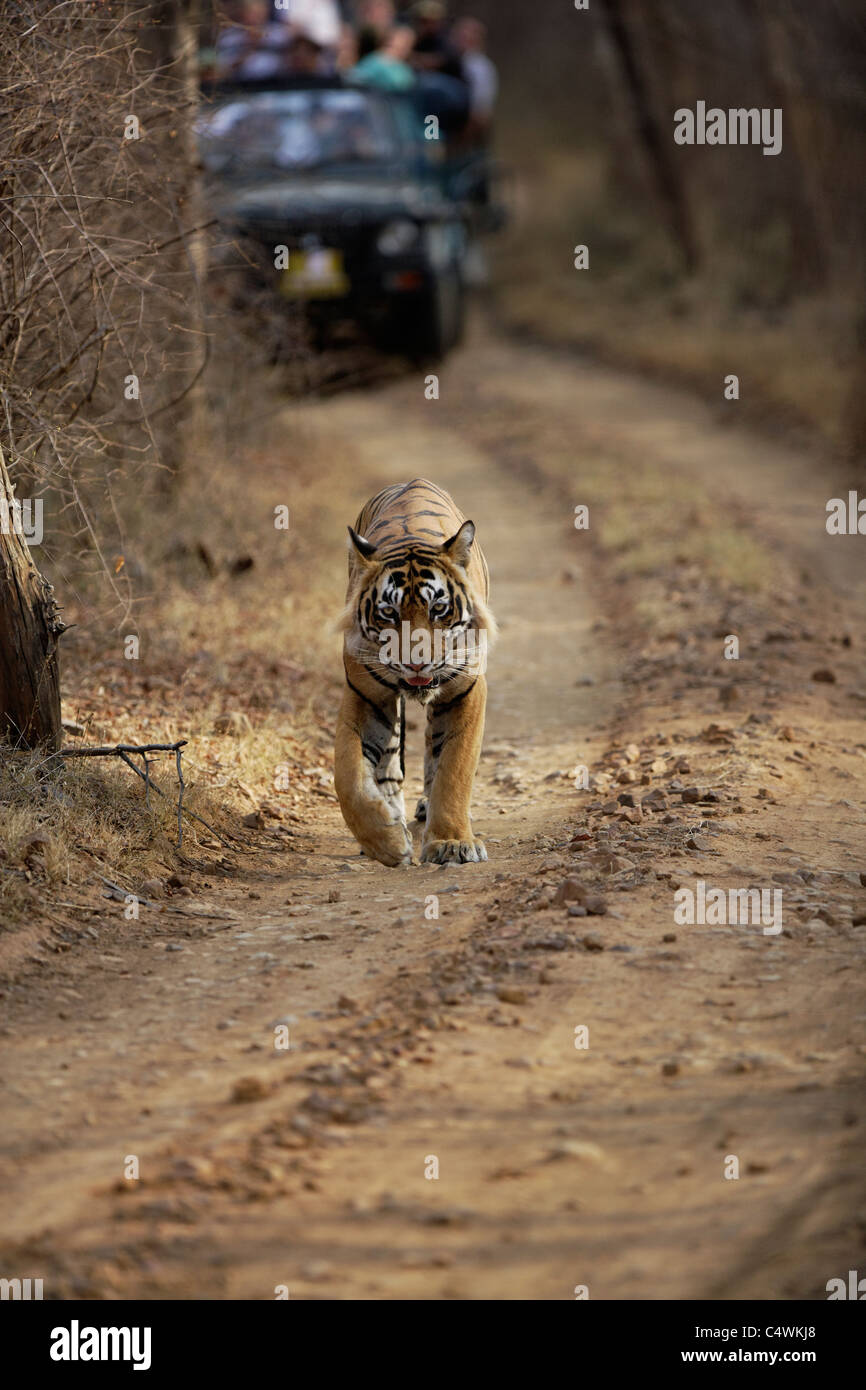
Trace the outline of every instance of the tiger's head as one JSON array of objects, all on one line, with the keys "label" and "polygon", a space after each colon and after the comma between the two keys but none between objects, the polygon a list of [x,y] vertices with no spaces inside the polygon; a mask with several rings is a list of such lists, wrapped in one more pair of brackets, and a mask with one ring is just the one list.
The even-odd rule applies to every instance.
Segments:
[{"label": "tiger's head", "polygon": [[380,549],[349,526],[350,588],[341,626],[346,634],[346,649],[378,682],[424,704],[453,688],[455,693],[482,670],[496,631],[495,623],[469,565],[476,527],[467,519],[455,534],[439,546],[410,538],[388,542]]}]

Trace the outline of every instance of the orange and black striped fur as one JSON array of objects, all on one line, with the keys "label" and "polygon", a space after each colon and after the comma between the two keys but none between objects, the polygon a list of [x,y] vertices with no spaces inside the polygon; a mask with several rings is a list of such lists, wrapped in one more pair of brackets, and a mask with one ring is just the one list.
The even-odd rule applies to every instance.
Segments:
[{"label": "orange and black striped fur", "polygon": [[487,858],[483,844],[472,836],[469,801],[482,743],[486,697],[484,656],[495,635],[495,623],[487,607],[489,580],[486,562],[475,540],[475,525],[463,517],[448,494],[427,480],[389,486],[368,502],[349,531],[349,581],[343,621],[346,686],[338,722],[335,755],[335,786],[346,823],[368,855],[391,867],[411,863],[413,847],[403,801],[403,712],[407,698],[427,706],[424,795],[415,812],[423,826],[420,861],[439,863],[476,862]]}]

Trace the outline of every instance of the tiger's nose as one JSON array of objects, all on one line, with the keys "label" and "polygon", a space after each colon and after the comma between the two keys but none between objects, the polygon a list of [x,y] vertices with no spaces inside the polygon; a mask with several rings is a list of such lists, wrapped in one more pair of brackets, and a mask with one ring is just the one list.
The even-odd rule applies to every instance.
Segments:
[{"label": "tiger's nose", "polygon": [[419,671],[423,670],[425,663],[409,663],[409,668],[414,671]]}]

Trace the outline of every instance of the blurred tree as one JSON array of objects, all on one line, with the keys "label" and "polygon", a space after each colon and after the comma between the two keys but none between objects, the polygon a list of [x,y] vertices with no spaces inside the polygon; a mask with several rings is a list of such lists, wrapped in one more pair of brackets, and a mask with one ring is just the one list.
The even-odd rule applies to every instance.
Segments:
[{"label": "blurred tree", "polygon": [[827,277],[827,258],[832,236],[826,217],[826,205],[819,187],[820,174],[815,149],[809,147],[809,126],[799,109],[796,67],[790,44],[787,16],[783,18],[767,0],[742,0],[753,32],[761,74],[771,105],[783,111],[787,202],[792,251],[790,265],[791,288],[800,291],[813,289],[823,284]]},{"label": "blurred tree", "polygon": [[175,479],[192,451],[203,447],[207,421],[204,375],[209,355],[203,296],[209,248],[204,229],[204,204],[196,139],[196,117],[200,106],[199,39],[203,16],[202,0],[153,0],[151,30],[155,98],[175,102],[177,156],[168,172],[173,214],[177,230],[185,233],[167,253],[166,273],[172,280],[191,281],[192,294],[185,296],[176,308],[176,329],[189,351],[188,383],[173,411],[173,427],[163,440],[162,457],[168,483]]},{"label": "blurred tree", "polygon": [[601,0],[601,8],[605,18],[611,46],[617,58],[620,71],[619,86],[631,111],[635,130],[662,215],[689,271],[696,269],[699,261],[699,247],[686,192],[673,157],[674,149],[668,127],[662,128],[652,102],[649,74],[652,68],[652,57],[643,41],[637,13],[630,13],[625,0]]}]

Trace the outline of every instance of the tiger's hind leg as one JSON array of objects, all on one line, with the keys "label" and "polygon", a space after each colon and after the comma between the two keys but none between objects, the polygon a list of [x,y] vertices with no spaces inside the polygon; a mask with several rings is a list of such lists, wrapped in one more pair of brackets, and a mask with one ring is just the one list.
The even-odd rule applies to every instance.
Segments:
[{"label": "tiger's hind leg", "polygon": [[402,788],[403,774],[400,766],[399,717],[396,699],[378,706],[366,701],[347,685],[338,719],[335,752],[335,787],[345,821],[364,851],[372,858],[391,867],[410,864],[412,856],[412,839],[407,827]]},{"label": "tiger's hind leg", "polygon": [[486,849],[481,841],[474,838],[471,827],[470,806],[473,783],[481,751],[486,701],[486,681],[480,676],[466,694],[440,708],[434,704],[429,709],[427,730],[429,758],[425,757],[425,790],[428,794],[421,857],[422,862],[445,863],[479,862],[487,859]]}]

